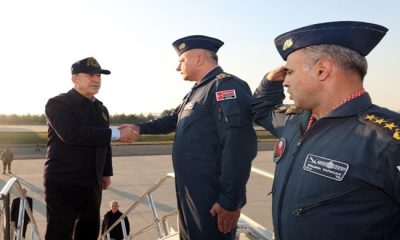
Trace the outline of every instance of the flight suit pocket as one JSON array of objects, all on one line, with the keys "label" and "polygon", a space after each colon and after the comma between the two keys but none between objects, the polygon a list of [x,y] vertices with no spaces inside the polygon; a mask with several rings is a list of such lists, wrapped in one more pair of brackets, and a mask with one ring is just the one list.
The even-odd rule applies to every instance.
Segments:
[{"label": "flight suit pocket", "polygon": [[231,127],[241,127],[245,125],[246,123],[243,113],[241,111],[239,104],[236,100],[225,100],[220,103],[219,114],[218,112],[220,120],[224,121],[225,122]]},{"label": "flight suit pocket", "polygon": [[344,186],[342,185],[329,191],[324,192],[314,196],[309,197],[300,201],[298,205],[299,207],[293,210],[293,214],[296,216],[299,216],[308,212],[314,210],[321,208],[326,207],[341,200],[345,199],[358,190],[361,187],[357,185],[350,185]]}]

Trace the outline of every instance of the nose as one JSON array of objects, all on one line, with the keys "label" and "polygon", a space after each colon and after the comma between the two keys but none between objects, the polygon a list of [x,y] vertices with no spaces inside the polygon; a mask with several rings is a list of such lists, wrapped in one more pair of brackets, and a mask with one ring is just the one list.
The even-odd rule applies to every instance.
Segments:
[{"label": "nose", "polygon": [[181,70],[181,64],[180,62],[176,68],[176,71],[180,72]]},{"label": "nose", "polygon": [[285,77],[285,78],[282,84],[283,84],[284,87],[289,87],[290,85],[290,83],[287,77]]}]

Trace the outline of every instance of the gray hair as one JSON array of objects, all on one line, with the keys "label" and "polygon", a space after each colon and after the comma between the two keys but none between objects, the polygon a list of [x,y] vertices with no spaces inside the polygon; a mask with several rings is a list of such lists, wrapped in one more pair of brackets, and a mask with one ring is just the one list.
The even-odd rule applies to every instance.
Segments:
[{"label": "gray hair", "polygon": [[328,59],[334,61],[339,67],[343,71],[347,73],[357,73],[363,80],[367,72],[368,65],[365,57],[362,56],[357,52],[348,48],[336,45],[324,44],[317,45],[309,46],[304,48],[304,52],[308,58],[308,62],[304,64],[308,67],[310,67],[314,64],[321,59]]}]

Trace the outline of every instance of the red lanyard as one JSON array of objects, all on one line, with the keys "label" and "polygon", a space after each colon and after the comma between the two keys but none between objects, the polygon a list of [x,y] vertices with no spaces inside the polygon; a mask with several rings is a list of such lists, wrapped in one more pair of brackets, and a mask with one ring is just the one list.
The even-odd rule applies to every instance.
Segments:
[{"label": "red lanyard", "polygon": [[[365,93],[366,93],[365,89],[363,88],[361,88],[349,96],[334,107],[333,106],[332,111],[336,109],[346,103],[358,97],[359,97]],[[306,131],[309,130],[316,119],[312,114],[308,122],[307,126]]]}]

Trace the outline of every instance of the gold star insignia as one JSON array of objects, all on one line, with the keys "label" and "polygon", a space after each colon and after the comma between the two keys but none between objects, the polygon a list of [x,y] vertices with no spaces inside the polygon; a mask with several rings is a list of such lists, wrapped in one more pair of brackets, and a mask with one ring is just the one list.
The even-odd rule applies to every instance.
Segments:
[{"label": "gold star insignia", "polygon": [[384,127],[385,128],[387,128],[391,130],[394,128],[395,128],[398,126],[394,123],[386,123]]},{"label": "gold star insignia", "polygon": [[384,122],[386,121],[382,118],[383,119],[377,119],[374,121],[378,124],[386,123]]},{"label": "gold star insignia", "polygon": [[375,119],[375,115],[368,115],[364,118],[368,120],[372,120],[371,121]]},{"label": "gold star insignia", "polygon": [[400,131],[395,130],[397,131],[393,134],[393,138],[397,140],[400,140]]}]

